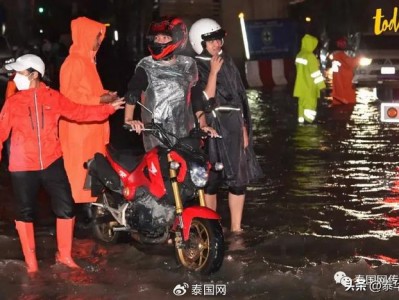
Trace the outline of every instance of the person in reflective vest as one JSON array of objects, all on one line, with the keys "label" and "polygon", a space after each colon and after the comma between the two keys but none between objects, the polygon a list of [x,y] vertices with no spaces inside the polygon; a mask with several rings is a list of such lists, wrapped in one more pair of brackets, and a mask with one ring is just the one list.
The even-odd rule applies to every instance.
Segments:
[{"label": "person in reflective vest", "polygon": [[307,122],[311,123],[316,119],[317,100],[320,95],[320,91],[326,87],[325,84],[324,79],[319,67],[319,62],[316,56],[313,52],[316,49],[318,42],[317,38],[306,33],[302,39],[300,52],[297,54],[295,62],[296,68],[296,77],[293,96],[298,98],[298,122],[301,123]]},{"label": "person in reflective vest", "polygon": [[354,71],[357,66],[359,62],[359,58],[355,56],[353,51],[348,51],[346,38],[342,38],[337,41],[337,45],[340,50],[333,52],[332,70],[333,74],[332,89],[332,101],[331,105],[352,104],[356,104],[356,96],[355,89],[352,83],[352,80],[354,75]]}]

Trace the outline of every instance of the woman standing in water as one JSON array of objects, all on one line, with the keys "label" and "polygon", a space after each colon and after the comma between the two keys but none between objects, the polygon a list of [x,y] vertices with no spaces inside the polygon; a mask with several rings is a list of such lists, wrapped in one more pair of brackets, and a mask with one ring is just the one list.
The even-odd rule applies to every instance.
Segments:
[{"label": "woman standing in water", "polygon": [[203,126],[208,124],[219,132],[223,139],[209,139],[208,144],[209,157],[212,162],[221,161],[224,165],[224,172],[211,172],[208,184],[205,189],[205,198],[207,206],[213,210],[217,209],[217,191],[222,184],[227,185],[229,192],[228,198],[231,218],[230,230],[235,233],[243,231],[241,225],[246,188],[249,183],[259,178],[263,175],[254,153],[252,145],[252,131],[250,111],[245,89],[238,70],[231,57],[225,54],[222,49],[225,33],[218,23],[211,19],[205,18],[197,21],[191,27],[189,35],[191,45],[198,55],[196,59],[199,73],[199,80],[196,87],[196,93],[201,93],[202,97],[193,97],[193,99],[203,99],[202,103],[193,103],[193,105],[203,107],[196,114]]}]

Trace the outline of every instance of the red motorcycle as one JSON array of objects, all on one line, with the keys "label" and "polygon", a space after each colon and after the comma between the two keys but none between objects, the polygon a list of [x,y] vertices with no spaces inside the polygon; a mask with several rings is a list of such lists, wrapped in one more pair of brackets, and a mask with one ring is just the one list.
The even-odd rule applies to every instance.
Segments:
[{"label": "red motorcycle", "polygon": [[210,165],[202,149],[202,145],[205,133],[200,130],[193,130],[188,137],[179,138],[167,132],[160,124],[152,123],[145,126],[145,134],[150,133],[161,141],[164,147],[159,146],[140,156],[134,155],[132,151],[116,151],[111,145],[107,145],[106,156],[96,152],[94,157],[85,164],[89,174],[86,187],[90,186],[93,196],[98,197],[96,202],[92,204],[93,228],[95,237],[101,241],[109,243],[117,242],[123,232],[128,232],[136,240],[142,243],[159,244],[164,243],[171,238],[174,242],[175,250],[178,262],[188,269],[208,274],[218,271],[222,264],[224,257],[224,238],[220,221],[221,217],[214,211],[205,206],[203,189],[207,181],[209,168],[220,170],[224,167],[220,164]]}]

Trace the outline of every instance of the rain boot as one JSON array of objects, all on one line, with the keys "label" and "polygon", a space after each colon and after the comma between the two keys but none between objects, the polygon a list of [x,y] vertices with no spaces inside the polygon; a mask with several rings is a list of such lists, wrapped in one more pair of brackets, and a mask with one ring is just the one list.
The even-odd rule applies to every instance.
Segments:
[{"label": "rain boot", "polygon": [[27,273],[34,273],[38,271],[38,265],[36,257],[35,246],[34,230],[33,223],[29,222],[15,221],[16,225],[16,228],[18,232],[27,268]]},{"label": "rain boot", "polygon": [[56,223],[56,229],[57,241],[58,251],[56,255],[56,262],[63,264],[71,268],[80,268],[74,261],[71,256],[72,244],[73,238],[73,234],[75,218],[67,219],[63,219],[57,218]]}]

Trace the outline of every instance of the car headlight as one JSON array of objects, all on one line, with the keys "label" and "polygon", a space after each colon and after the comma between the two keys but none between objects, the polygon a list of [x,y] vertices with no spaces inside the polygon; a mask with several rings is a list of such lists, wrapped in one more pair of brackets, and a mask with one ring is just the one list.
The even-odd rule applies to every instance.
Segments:
[{"label": "car headlight", "polygon": [[208,180],[208,173],[205,167],[199,165],[195,163],[192,163],[190,166],[190,176],[193,183],[196,187],[203,188],[206,184]]},{"label": "car headlight", "polygon": [[368,66],[372,63],[372,59],[366,57],[362,57],[361,59],[360,57],[359,64],[361,66]]}]

